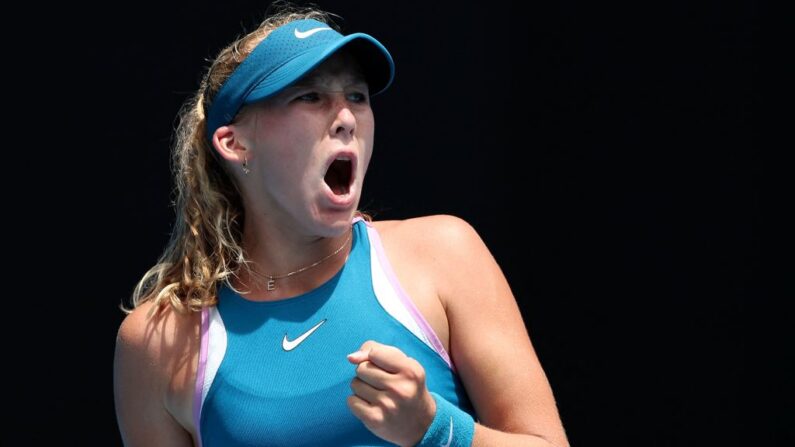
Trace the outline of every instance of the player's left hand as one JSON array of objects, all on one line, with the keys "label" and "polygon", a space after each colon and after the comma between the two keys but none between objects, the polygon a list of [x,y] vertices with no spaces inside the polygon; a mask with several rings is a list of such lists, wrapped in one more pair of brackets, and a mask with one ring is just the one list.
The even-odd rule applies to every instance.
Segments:
[{"label": "player's left hand", "polygon": [[358,351],[348,355],[348,360],[356,366],[356,376],[350,384],[354,394],[348,397],[347,403],[352,412],[372,433],[385,440],[403,446],[414,446],[420,441],[431,424],[436,412],[436,404],[426,387],[425,370],[419,362],[405,354],[399,348],[367,340]]}]

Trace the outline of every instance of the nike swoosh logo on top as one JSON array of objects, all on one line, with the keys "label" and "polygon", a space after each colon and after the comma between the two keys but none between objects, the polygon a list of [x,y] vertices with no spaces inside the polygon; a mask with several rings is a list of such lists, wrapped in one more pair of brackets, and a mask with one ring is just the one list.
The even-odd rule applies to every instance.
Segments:
[{"label": "nike swoosh logo on top", "polygon": [[294,340],[292,341],[288,340],[286,333],[282,342],[282,346],[285,351],[290,351],[294,349],[299,345],[316,330],[324,323],[326,322],[326,318],[319,322],[319,323],[309,330]]},{"label": "nike swoosh logo on top", "polygon": [[295,37],[300,39],[304,39],[318,32],[326,30],[331,30],[331,28],[327,27],[317,27],[319,28],[315,28],[305,31],[300,31],[296,28],[294,29],[294,33]]},{"label": "nike swoosh logo on top", "polygon": [[451,444],[452,439],[453,435],[453,420],[451,415],[450,422],[450,431],[448,439],[446,444],[442,445],[442,447],[449,447]]}]

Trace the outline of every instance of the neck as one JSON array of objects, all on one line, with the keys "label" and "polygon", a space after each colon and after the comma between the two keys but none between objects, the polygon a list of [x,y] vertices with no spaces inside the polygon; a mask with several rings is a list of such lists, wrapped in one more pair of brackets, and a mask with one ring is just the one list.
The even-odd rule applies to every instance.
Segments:
[{"label": "neck", "polygon": [[[320,286],[340,270],[346,261],[352,245],[352,228],[349,224],[324,236],[318,235],[294,225],[278,225],[272,222],[249,221],[247,217],[243,238],[243,246],[251,267],[256,273],[248,273],[245,268],[239,270],[239,280],[234,284],[248,299],[264,301],[282,299],[302,294]],[[269,277],[274,277],[269,286]]]}]

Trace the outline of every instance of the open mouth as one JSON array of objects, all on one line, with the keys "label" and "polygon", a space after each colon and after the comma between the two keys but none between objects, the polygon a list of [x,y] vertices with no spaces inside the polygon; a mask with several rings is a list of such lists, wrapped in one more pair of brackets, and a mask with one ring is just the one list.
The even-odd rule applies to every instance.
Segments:
[{"label": "open mouth", "polygon": [[351,159],[347,157],[339,157],[332,162],[327,171],[324,177],[324,181],[335,195],[345,195],[349,193],[353,174],[353,165]]}]

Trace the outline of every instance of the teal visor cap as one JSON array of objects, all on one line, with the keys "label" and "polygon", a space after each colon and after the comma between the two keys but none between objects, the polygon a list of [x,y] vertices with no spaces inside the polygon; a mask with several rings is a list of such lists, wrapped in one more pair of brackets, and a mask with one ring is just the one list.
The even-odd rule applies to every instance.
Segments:
[{"label": "teal visor cap", "polygon": [[394,62],[386,48],[374,38],[366,34],[357,33],[344,36],[326,24],[315,20],[299,20],[285,24],[274,30],[256,46],[225,82],[213,100],[207,115],[207,134],[210,141],[216,129],[231,122],[242,106],[269,98],[298,80],[340,49],[345,48],[352,53],[362,69],[372,96],[386,90],[394,79]]}]

